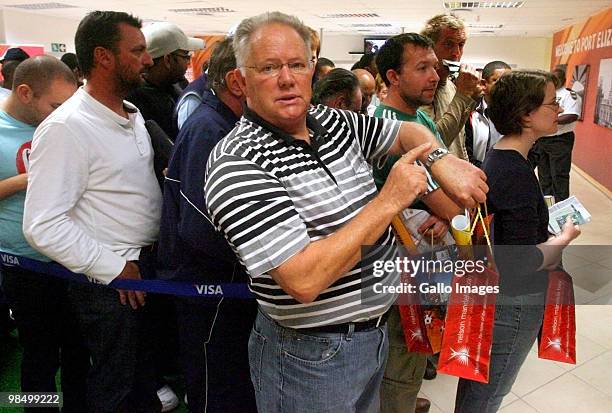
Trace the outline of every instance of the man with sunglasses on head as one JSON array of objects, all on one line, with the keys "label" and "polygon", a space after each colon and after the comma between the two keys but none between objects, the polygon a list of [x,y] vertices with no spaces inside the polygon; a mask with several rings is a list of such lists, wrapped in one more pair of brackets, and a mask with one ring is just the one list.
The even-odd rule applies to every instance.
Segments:
[{"label": "man with sunglasses on head", "polygon": [[[247,347],[258,412],[379,412],[379,391],[387,356],[388,340],[385,314],[397,297],[371,287],[375,284],[392,287],[398,282],[399,272],[392,270],[375,279],[372,274],[373,264],[395,259],[395,239],[390,228],[391,219],[427,189],[425,170],[413,164],[416,158],[427,164],[443,189],[465,207],[484,201],[487,190],[484,173],[468,163],[448,154],[426,127],[413,123],[369,117],[321,105],[311,106],[311,82],[314,71],[309,30],[297,18],[273,11],[243,20],[234,33],[233,44],[237,62],[236,79],[246,98],[246,108],[236,127],[214,147],[209,159],[204,183],[207,211],[215,227],[221,231],[246,269],[259,309]],[[397,162],[379,193],[369,168],[390,154],[405,155]],[[362,259],[361,246],[374,245]]]},{"label": "man with sunglasses on head", "polygon": [[204,41],[200,39],[187,37],[177,25],[167,22],[157,22],[147,26],[142,29],[147,45],[147,49],[153,60],[153,64],[144,75],[145,81],[143,85],[131,93],[126,100],[138,107],[145,120],[154,120],[164,131],[173,142],[179,133],[177,126],[173,118],[174,108],[183,90],[177,83],[183,80],[191,59],[191,53],[196,50],[204,49]]}]

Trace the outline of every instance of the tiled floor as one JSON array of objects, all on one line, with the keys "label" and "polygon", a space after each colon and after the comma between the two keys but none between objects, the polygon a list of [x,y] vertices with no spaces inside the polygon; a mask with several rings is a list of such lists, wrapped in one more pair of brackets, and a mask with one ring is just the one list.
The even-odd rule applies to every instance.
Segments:
[{"label": "tiled floor", "polygon": [[[510,394],[505,398],[500,413],[612,413],[612,200],[596,189],[583,177],[572,171],[571,180],[571,191],[592,214],[592,222],[582,227],[582,234],[574,244],[581,246],[570,248],[564,255],[564,266],[573,277],[577,303],[576,312],[577,334],[577,365],[572,365],[539,359],[535,346],[522,368]],[[434,381],[424,381],[420,394],[432,401],[431,413],[448,413],[453,411],[457,378],[440,373]]]}]

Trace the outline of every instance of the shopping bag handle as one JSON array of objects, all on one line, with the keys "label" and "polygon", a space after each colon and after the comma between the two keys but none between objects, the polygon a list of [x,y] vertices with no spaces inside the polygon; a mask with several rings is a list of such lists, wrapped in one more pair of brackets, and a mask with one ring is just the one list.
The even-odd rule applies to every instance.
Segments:
[{"label": "shopping bag handle", "polygon": [[[493,255],[492,246],[490,238],[487,227],[485,223],[480,204],[479,204],[476,210],[474,222],[470,230],[470,236],[473,236],[476,226],[480,220],[483,230],[487,245],[492,256]],[[488,216],[488,211],[486,202],[484,206],[485,210],[485,216]]]}]

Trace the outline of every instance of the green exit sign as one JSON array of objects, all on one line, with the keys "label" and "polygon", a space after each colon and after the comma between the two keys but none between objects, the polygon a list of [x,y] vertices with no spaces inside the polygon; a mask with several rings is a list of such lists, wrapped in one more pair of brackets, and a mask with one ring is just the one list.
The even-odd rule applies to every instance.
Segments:
[{"label": "green exit sign", "polygon": [[51,43],[52,52],[62,52],[62,53],[66,52],[66,44],[58,43]]}]

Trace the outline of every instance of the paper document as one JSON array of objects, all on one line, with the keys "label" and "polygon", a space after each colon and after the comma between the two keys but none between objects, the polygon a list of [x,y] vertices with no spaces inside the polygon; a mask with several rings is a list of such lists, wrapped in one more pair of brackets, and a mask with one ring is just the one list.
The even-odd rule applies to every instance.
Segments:
[{"label": "paper document", "polygon": [[562,232],[562,227],[566,221],[567,217],[571,216],[573,222],[578,225],[582,225],[591,221],[591,215],[584,207],[576,197],[572,196],[549,207],[549,231],[557,235]]}]

